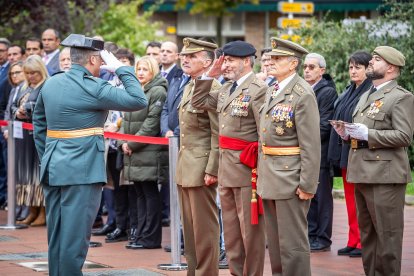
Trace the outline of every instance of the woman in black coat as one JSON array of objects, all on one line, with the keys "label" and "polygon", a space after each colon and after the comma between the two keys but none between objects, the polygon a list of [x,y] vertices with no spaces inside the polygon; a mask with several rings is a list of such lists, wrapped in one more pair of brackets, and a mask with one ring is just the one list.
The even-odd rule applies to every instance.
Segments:
[{"label": "woman in black coat", "polygon": [[[333,129],[331,130],[328,153],[328,159],[334,172],[341,172],[343,180],[348,218],[349,231],[347,247],[338,250],[338,255],[345,255],[353,257],[361,257],[361,245],[356,210],[355,197],[354,192],[355,188],[353,183],[348,183],[346,179],[346,175],[350,145],[343,142],[337,133]],[[335,107],[333,120],[341,120],[347,122],[352,122],[352,114],[362,94],[366,92],[371,88],[372,84],[371,80],[367,78],[365,72],[371,59],[371,55],[363,51],[357,51],[351,55],[348,61],[349,67],[349,72],[351,83],[341,95],[335,103]]]}]

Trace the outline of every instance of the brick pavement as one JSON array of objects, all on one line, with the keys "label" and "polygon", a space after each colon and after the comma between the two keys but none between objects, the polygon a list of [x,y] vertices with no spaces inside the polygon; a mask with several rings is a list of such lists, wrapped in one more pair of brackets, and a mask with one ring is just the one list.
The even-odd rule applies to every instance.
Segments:
[{"label": "brick pavement", "polygon": [[[186,272],[169,272],[156,269],[159,263],[169,263],[171,259],[170,254],[165,252],[161,249],[147,250],[125,250],[124,242],[108,244],[103,243],[103,247],[90,249],[86,260],[110,266],[112,268],[98,269],[88,269],[83,271],[88,275],[116,275],[114,274],[105,274],[101,271],[123,271],[127,270],[132,272],[125,272],[121,275],[186,275]],[[345,204],[343,200],[335,200],[333,239],[332,252],[312,253],[311,258],[313,275],[319,276],[342,275],[364,275],[360,258],[352,258],[336,255],[337,249],[345,246],[347,234],[347,222]],[[6,254],[19,253],[47,253],[46,227],[32,227],[24,230],[0,230],[0,261]],[[405,225],[402,270],[404,276],[414,275],[414,207],[408,205],[405,210]],[[24,260],[2,260],[0,264],[0,276],[17,276],[46,275],[46,272],[37,272],[15,264]],[[163,228],[163,245],[169,244],[170,237],[169,228]],[[271,275],[269,259],[266,252],[265,269],[264,275]],[[0,211],[0,224],[6,223],[6,211]],[[104,242],[104,237],[92,237],[93,241]],[[220,275],[230,275],[229,270],[220,270]],[[24,261],[46,261],[41,259],[30,259]],[[4,239],[12,239],[7,241]]]}]

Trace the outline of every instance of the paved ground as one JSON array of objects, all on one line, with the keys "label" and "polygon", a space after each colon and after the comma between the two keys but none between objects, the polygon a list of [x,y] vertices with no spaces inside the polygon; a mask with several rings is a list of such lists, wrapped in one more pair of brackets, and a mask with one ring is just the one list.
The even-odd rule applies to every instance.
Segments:
[{"label": "paved ground", "polygon": [[[87,269],[83,270],[86,275],[186,275],[186,272],[170,272],[157,269],[157,265],[163,263],[169,263],[171,259],[170,255],[161,249],[149,250],[128,250],[124,248],[124,242],[109,244],[103,243],[103,247],[90,249],[87,257],[88,261],[106,265],[111,268]],[[45,261],[45,254],[47,250],[46,231],[45,227],[31,228],[20,230],[0,230],[0,275],[14,276],[21,275],[27,276],[34,275],[46,275],[46,272],[37,272],[16,264],[22,262]],[[311,258],[313,275],[327,276],[334,275],[364,275],[360,258],[354,259],[347,257],[337,256],[336,251],[345,245],[347,233],[345,203],[341,200],[335,200],[333,239],[332,252],[312,253]],[[402,271],[402,275],[414,275],[414,207],[407,206],[405,210],[405,226]],[[163,228],[163,245],[169,244],[170,239],[169,228]],[[266,252],[265,269],[264,275],[271,275],[269,259]],[[6,212],[0,210],[0,224],[6,224]],[[105,242],[103,237],[93,237],[93,241]],[[220,275],[230,275],[229,270],[220,270]]]}]

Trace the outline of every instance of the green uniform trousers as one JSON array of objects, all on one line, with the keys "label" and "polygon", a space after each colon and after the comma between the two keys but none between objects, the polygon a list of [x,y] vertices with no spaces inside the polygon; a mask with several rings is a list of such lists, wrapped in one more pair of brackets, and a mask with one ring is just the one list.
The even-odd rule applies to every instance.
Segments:
[{"label": "green uniform trousers", "polygon": [[101,199],[102,183],[90,184],[62,186],[55,186],[43,185],[45,200],[47,220],[48,244],[48,254],[49,276],[74,276],[83,275],[81,270],[87,255],[92,226],[98,210]]}]

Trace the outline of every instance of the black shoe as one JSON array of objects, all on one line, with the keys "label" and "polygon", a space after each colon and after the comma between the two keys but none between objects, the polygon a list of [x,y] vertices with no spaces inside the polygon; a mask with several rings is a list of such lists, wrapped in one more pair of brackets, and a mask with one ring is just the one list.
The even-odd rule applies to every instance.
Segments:
[{"label": "black shoe", "polygon": [[228,269],[229,267],[227,258],[225,254],[224,253],[224,258],[220,260],[219,261],[219,269]]},{"label": "black shoe", "polygon": [[89,245],[90,248],[95,247],[101,247],[102,245],[103,244],[99,242],[95,242],[91,241],[90,240]]},{"label": "black shoe", "polygon": [[129,240],[129,242],[133,242],[137,240],[137,235],[138,233],[136,228],[131,228],[129,232],[128,242]]},{"label": "black shoe", "polygon": [[117,228],[112,232],[107,234],[107,236],[105,240],[106,243],[110,243],[124,241],[128,240],[128,236],[126,232],[118,228]]},{"label": "black shoe", "polygon": [[[168,245],[164,246],[164,251],[167,252],[171,252],[171,245]],[[181,248],[181,255],[184,255],[184,247],[182,243]]]},{"label": "black shoe", "polygon": [[352,258],[356,257],[354,258],[358,257],[362,257],[362,250],[358,248],[353,249],[349,254],[349,257],[354,257]]},{"label": "black shoe", "polygon": [[343,255],[348,256],[351,254],[349,253],[355,249],[357,248],[346,246],[345,248],[339,249],[337,254],[341,256]]},{"label": "black shoe", "polygon": [[134,242],[125,246],[127,247],[125,248],[130,249],[136,250],[143,249],[156,249],[161,248],[161,246],[149,247],[145,246],[139,242]]},{"label": "black shoe", "polygon": [[92,228],[99,228],[103,227],[104,223],[103,225],[103,221],[102,218],[98,218],[100,219],[96,219],[93,224]]},{"label": "black shoe", "polygon": [[170,219],[168,218],[163,218],[162,221],[162,227],[169,227],[170,225]]},{"label": "black shoe", "polygon": [[327,247],[326,245],[322,245],[319,243],[313,243],[310,247],[310,251],[313,252],[320,252],[331,251],[331,247],[328,245]]},{"label": "black shoe", "polygon": [[103,236],[115,230],[115,226],[114,225],[110,225],[106,224],[100,229],[96,229],[98,230],[92,232],[92,235],[95,236]]}]

